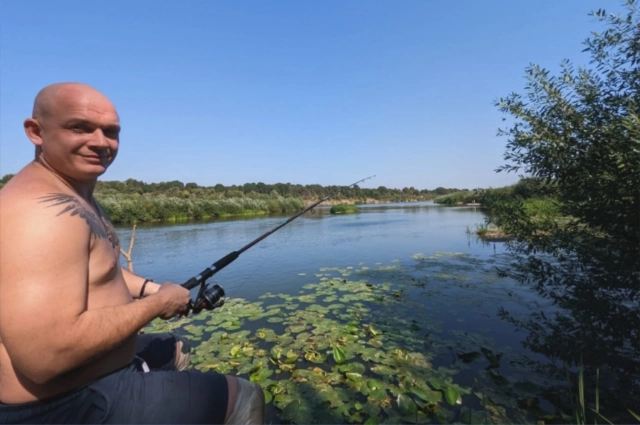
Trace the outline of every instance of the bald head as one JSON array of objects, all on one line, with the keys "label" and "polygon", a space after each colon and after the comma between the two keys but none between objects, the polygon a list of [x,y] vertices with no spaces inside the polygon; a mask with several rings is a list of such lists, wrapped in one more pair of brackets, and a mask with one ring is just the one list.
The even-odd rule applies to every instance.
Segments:
[{"label": "bald head", "polygon": [[40,90],[35,99],[32,114],[32,118],[36,119],[39,123],[43,124],[56,113],[59,108],[74,104],[86,102],[90,100],[108,103],[112,108],[113,106],[107,97],[102,93],[96,89],[86,84],[69,82],[65,83],[58,83],[50,85]]},{"label": "bald head", "polygon": [[69,168],[67,175],[78,171],[70,168],[74,158],[100,157],[104,159],[103,170],[111,163],[115,157],[118,149],[120,128],[119,116],[113,104],[103,93],[86,84],[68,82],[52,84],[40,90],[35,99],[31,118],[25,119],[24,126],[27,137],[35,144],[35,159],[47,162],[59,170]]}]

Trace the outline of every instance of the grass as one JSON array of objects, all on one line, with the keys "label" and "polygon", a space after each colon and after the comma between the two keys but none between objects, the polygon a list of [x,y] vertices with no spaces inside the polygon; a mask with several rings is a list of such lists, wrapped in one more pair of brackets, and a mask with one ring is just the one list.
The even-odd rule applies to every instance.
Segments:
[{"label": "grass", "polygon": [[349,204],[339,204],[333,206],[330,211],[331,214],[350,214],[357,213],[359,212],[359,208],[355,205]]},{"label": "grass", "polygon": [[111,221],[115,224],[154,222],[174,222],[195,219],[199,220],[233,216],[242,216],[299,211],[305,206],[300,199],[294,198],[254,199],[245,197],[212,199],[204,198],[187,198],[169,197],[157,195],[111,195],[98,197],[99,202],[105,210]]},{"label": "grass", "polygon": [[[597,418],[608,424],[613,425],[613,422],[604,416],[601,412],[600,408],[599,385],[599,380],[600,376],[599,369],[596,370],[596,376],[595,399],[593,407],[588,407],[585,398],[585,393],[584,374],[583,367],[581,362],[578,372],[577,394],[573,394],[570,375],[568,368],[567,369],[567,379],[569,383],[569,389],[573,406],[573,419],[577,425],[585,425],[589,423],[587,418],[593,414],[595,414],[594,423],[598,423]],[[631,416],[640,422],[640,415],[630,409],[627,409]]]},{"label": "grass", "polygon": [[500,240],[504,239],[509,236],[501,230],[501,229],[497,227],[493,228],[489,228],[487,224],[476,224],[474,231],[468,225],[465,233],[469,235],[474,234],[483,239],[488,240]]}]

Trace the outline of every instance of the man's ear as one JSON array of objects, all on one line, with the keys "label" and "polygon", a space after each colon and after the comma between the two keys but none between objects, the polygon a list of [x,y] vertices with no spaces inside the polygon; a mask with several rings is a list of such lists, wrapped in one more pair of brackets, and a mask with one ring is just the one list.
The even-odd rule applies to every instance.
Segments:
[{"label": "man's ear", "polygon": [[25,132],[27,136],[36,147],[41,147],[42,143],[42,134],[43,130],[41,125],[35,118],[29,118],[24,121],[23,125]]}]

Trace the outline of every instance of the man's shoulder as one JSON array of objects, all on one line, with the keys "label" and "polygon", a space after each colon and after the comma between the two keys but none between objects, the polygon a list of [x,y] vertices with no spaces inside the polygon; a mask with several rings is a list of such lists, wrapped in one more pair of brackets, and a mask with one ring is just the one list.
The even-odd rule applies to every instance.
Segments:
[{"label": "man's shoulder", "polygon": [[76,194],[71,191],[65,191],[53,184],[36,180],[23,179],[22,181],[17,181],[10,187],[5,186],[0,193],[0,216],[2,220],[3,233],[12,229],[18,230],[24,226],[53,225],[66,227],[73,224],[75,220],[60,220],[60,216],[79,216],[83,219],[89,212],[85,205]]},{"label": "man's shoulder", "polygon": [[[45,181],[40,181],[35,179],[23,178],[17,178],[13,181],[10,181],[0,192],[0,210],[4,213],[20,212],[24,213],[25,207],[30,211],[36,212],[43,209],[46,205],[47,199],[49,199],[54,195],[63,195],[62,191],[54,185]],[[73,196],[67,192],[66,196]]]}]

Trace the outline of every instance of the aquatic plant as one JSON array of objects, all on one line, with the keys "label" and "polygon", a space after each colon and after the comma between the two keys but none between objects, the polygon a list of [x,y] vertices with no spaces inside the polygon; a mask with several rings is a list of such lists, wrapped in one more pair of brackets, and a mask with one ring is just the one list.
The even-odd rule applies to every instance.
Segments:
[{"label": "aquatic plant", "polygon": [[339,204],[331,207],[330,212],[332,214],[350,214],[357,213],[359,212],[359,208],[355,205],[351,204]]},{"label": "aquatic plant", "polygon": [[[264,293],[256,303],[237,298],[228,299],[225,305],[216,311],[167,322],[154,321],[145,332],[168,331],[180,332],[193,341],[192,368],[242,376],[262,385],[267,402],[277,410],[280,420],[289,423],[449,423],[459,421],[468,423],[531,422],[538,415],[537,404],[529,401],[530,407],[524,408],[519,405],[540,393],[539,384],[502,374],[508,361],[511,369],[517,357],[479,336],[455,331],[443,332],[441,322],[433,319],[442,315],[432,306],[426,307],[423,300],[438,291],[448,291],[453,287],[470,288],[468,272],[482,265],[481,261],[463,253],[436,253],[430,256],[416,254],[412,269],[406,271],[400,264],[370,268],[324,268],[315,274],[315,281],[305,284],[296,294]],[[476,375],[471,382],[459,374],[471,371]],[[477,304],[477,296],[470,296],[469,304]],[[456,362],[445,361],[454,351]]]}]

